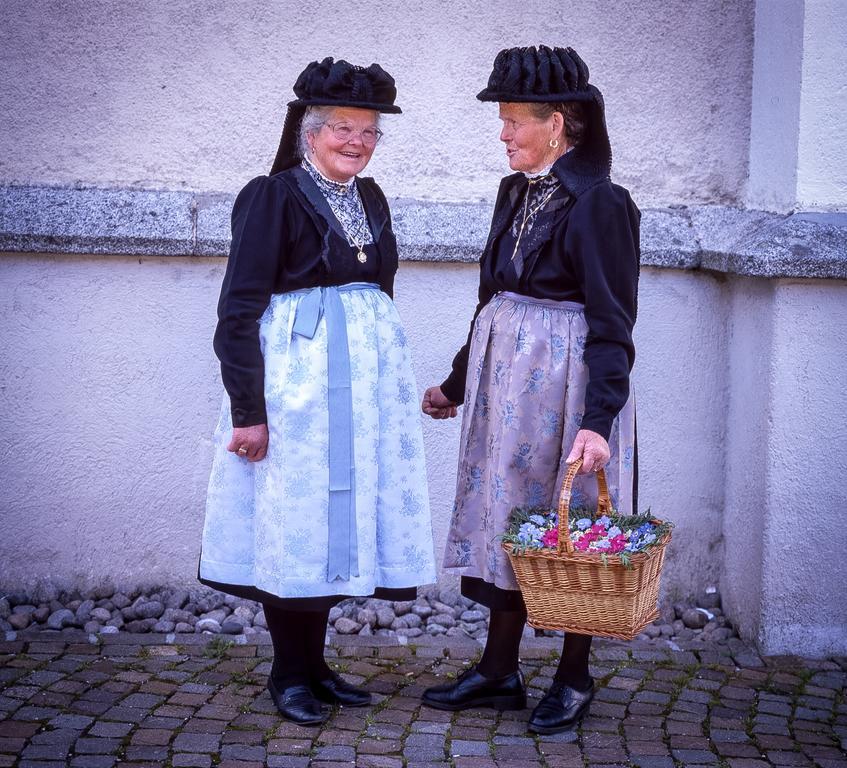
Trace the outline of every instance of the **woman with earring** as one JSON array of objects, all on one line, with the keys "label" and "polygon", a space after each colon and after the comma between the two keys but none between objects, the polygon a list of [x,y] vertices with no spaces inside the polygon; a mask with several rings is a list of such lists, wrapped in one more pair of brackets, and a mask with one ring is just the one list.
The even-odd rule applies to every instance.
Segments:
[{"label": "woman with earring", "polygon": [[[427,689],[422,700],[431,707],[454,710],[483,706],[514,710],[526,706],[525,687],[519,669],[519,647],[527,614],[510,562],[499,544],[513,506],[555,506],[567,465],[581,458],[583,474],[575,484],[574,501],[579,504],[596,503],[596,484],[588,474],[604,467],[617,511],[631,513],[634,506],[635,449],[634,412],[628,379],[634,358],[632,335],[635,320],[639,258],[639,212],[627,190],[610,182],[611,153],[601,93],[589,80],[588,68],[572,48],[508,48],[497,55],[489,83],[477,98],[500,103],[501,137],[512,173],[501,181],[489,237],[481,258],[479,298],[468,339],[453,361],[452,372],[441,385],[427,389],[421,409],[434,418],[450,418],[464,402],[456,498],[445,554],[445,566],[462,573],[462,594],[490,608],[489,634],[481,661],[452,683]],[[591,636],[566,634],[555,682],[530,716],[529,731],[551,734],[572,727],[586,712],[594,693],[588,666]]]},{"label": "woman with earring", "polygon": [[232,214],[232,244],[220,297],[215,345],[227,394],[215,436],[216,451],[208,490],[199,579],[213,588],[262,603],[274,647],[274,662],[267,686],[282,716],[303,725],[319,725],[329,716],[321,704],[365,706],[372,698],[331,671],[323,657],[329,608],[348,596],[373,596],[393,600],[415,599],[415,586],[435,581],[423,445],[415,399],[416,389],[405,335],[391,297],[398,258],[387,201],[373,179],[361,177],[382,135],[380,113],[399,113],[393,78],[376,63],[366,68],[328,58],[309,64],[296,81],[272,173],[251,180],[237,197]]}]

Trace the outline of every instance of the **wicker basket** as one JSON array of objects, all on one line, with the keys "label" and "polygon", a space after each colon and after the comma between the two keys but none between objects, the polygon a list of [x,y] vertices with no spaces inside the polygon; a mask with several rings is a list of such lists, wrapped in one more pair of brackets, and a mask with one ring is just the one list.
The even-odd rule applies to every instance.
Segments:
[{"label": "wicker basket", "polygon": [[[625,568],[618,557],[609,556],[607,565],[603,563],[599,553],[575,552],[568,528],[568,515],[573,481],[582,463],[579,459],[570,466],[564,480],[558,505],[558,548],[515,552],[512,544],[504,541],[503,546],[508,554],[527,607],[529,624],[535,628],[562,630],[583,634],[631,640],[659,615],[657,607],[660,577],[666,546],[671,537],[669,532],[650,550],[631,555],[631,568]],[[596,475],[598,482],[598,515],[611,511],[612,507],[604,472],[600,470]]]}]

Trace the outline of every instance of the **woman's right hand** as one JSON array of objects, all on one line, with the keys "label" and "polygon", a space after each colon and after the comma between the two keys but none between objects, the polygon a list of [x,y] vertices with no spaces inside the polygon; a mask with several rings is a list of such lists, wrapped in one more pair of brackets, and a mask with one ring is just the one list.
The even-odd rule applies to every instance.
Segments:
[{"label": "woman's right hand", "polygon": [[266,456],[269,437],[267,424],[244,427],[233,427],[232,437],[227,449],[240,457],[252,462],[259,462]]},{"label": "woman's right hand", "polygon": [[423,412],[435,419],[443,419],[452,418],[457,415],[457,404],[445,397],[440,387],[429,387],[424,394],[421,407]]}]

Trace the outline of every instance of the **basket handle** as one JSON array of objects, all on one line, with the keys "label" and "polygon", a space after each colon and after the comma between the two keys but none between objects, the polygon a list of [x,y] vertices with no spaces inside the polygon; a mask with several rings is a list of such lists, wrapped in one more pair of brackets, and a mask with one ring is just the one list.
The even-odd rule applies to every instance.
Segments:
[{"label": "basket handle", "polygon": [[[579,458],[569,465],[562,486],[559,498],[558,513],[558,553],[572,553],[574,549],[569,530],[569,511],[573,482],[583,462],[583,458]],[[598,484],[598,494],[597,511],[599,515],[611,513],[612,505],[604,469],[600,468],[595,474]]]}]

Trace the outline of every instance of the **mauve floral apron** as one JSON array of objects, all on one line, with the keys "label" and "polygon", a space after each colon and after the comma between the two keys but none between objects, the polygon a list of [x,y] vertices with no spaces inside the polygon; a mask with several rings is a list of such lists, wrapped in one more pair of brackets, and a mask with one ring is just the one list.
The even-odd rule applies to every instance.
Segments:
[{"label": "mauve floral apron", "polygon": [[[516,506],[556,506],[566,467],[564,463],[582,422],[588,371],[582,357],[588,332],[582,304],[529,297],[509,292],[498,293],[481,311],[475,323],[470,348],[455,503],[447,540],[444,567],[459,569],[463,575],[480,578],[503,589],[518,590],[511,565],[502,549],[499,537],[505,530],[511,509]],[[621,514],[632,514],[634,439],[634,401],[632,394],[613,424],[609,440],[611,457],[605,471],[613,503]],[[579,475],[574,483],[572,504],[595,507],[597,494],[596,479],[591,475]]]}]

